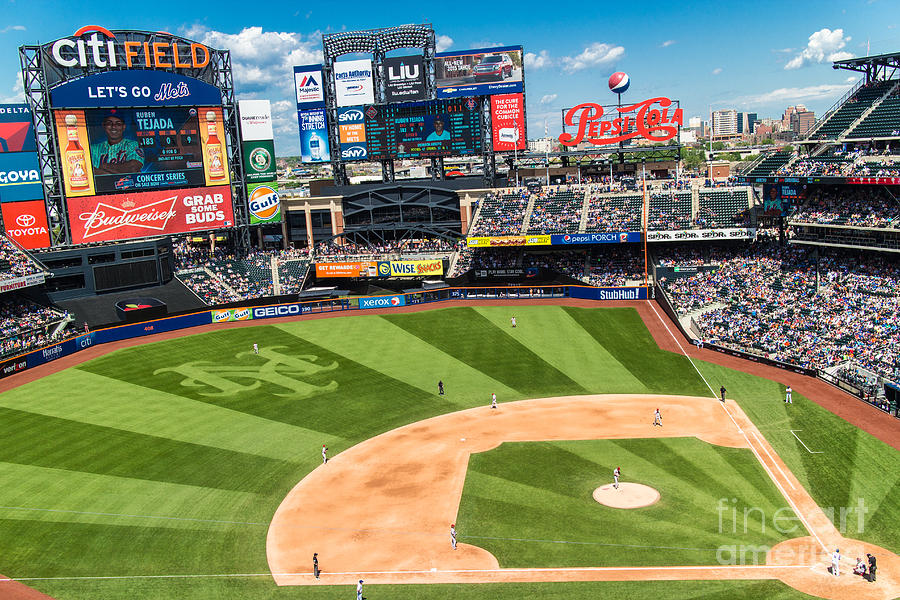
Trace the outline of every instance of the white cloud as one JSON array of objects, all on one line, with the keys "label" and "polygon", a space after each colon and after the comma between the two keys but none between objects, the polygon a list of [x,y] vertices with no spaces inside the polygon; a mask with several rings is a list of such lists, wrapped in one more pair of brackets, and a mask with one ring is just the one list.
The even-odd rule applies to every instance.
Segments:
[{"label": "white cloud", "polygon": [[662,48],[668,47],[675,44],[677,42],[674,40],[665,40],[661,45]]},{"label": "white cloud", "polygon": [[615,62],[624,56],[625,50],[623,46],[616,46],[609,44],[596,42],[585,48],[579,55],[572,57],[563,57],[564,70],[570,73],[591,67],[609,64]]},{"label": "white cloud", "polygon": [[[25,102],[25,97],[23,81],[20,72],[16,72],[14,76],[14,84],[8,89],[10,93],[6,96],[0,95],[0,103],[16,104]],[[0,92],[1,95],[4,92]]]},{"label": "white cloud", "polygon": [[26,31],[26,27],[22,25],[8,25],[0,30],[0,34],[4,34],[10,31]]},{"label": "white cloud", "polygon": [[541,104],[547,104],[551,103],[555,100],[557,99],[558,95],[556,94],[549,94],[543,96],[540,101]]},{"label": "white cloud", "polygon": [[438,35],[436,38],[436,51],[441,52],[448,50],[453,46],[454,40],[450,36],[444,35]]},{"label": "white cloud", "polygon": [[712,73],[713,75],[717,75],[721,74],[723,70],[721,67],[718,67],[714,69],[713,68]]},{"label": "white cloud", "polygon": [[547,50],[542,50],[537,54],[529,52],[524,55],[524,59],[525,67],[529,69],[540,69],[551,65],[552,63],[551,59]]},{"label": "white cloud", "polygon": [[469,44],[471,49],[490,48],[504,46],[504,44],[496,41],[483,40]]},{"label": "white cloud", "polygon": [[810,35],[807,47],[799,54],[790,60],[785,66],[785,70],[797,69],[812,63],[832,62],[853,57],[853,54],[846,51],[841,51],[852,38],[848,36],[844,37],[843,29],[830,30],[826,27]]},{"label": "white cloud", "polygon": [[760,94],[740,97],[733,100],[732,103],[743,105],[772,104],[795,102],[802,100],[813,100],[830,98],[847,91],[848,87],[848,83],[830,84],[802,87],[780,88]]}]

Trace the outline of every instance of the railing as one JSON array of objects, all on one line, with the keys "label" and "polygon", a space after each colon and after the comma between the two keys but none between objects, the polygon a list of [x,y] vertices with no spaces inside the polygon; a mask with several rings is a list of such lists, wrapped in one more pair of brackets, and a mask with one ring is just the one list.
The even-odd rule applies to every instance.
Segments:
[{"label": "railing", "polygon": [[828,119],[862,87],[864,80],[860,79],[854,86],[820,117],[808,132],[804,140],[811,140],[819,128],[821,128]]}]

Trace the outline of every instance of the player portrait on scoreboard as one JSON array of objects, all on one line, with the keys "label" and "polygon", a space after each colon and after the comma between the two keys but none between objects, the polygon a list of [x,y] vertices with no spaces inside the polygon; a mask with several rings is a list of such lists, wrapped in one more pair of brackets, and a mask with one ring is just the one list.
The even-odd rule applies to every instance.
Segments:
[{"label": "player portrait on scoreboard", "polygon": [[438,114],[433,117],[432,124],[432,131],[426,136],[426,141],[430,142],[437,141],[451,141],[451,133],[447,128],[447,123],[443,115]]},{"label": "player portrait on scoreboard", "polygon": [[102,141],[98,141],[91,144],[91,159],[95,175],[109,174],[130,173],[140,172],[144,164],[144,154],[137,140],[126,137],[127,125],[119,111],[113,110],[104,116],[101,124],[105,137]]}]

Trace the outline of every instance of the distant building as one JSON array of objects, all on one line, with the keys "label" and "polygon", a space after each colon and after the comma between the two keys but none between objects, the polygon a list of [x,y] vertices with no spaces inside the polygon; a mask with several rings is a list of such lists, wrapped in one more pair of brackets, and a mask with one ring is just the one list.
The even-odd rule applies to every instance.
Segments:
[{"label": "distant building", "polygon": [[754,129],[757,122],[759,121],[757,113],[741,113],[742,116],[741,121],[741,132],[745,134],[750,134],[754,133]]},{"label": "distant building", "polygon": [[688,125],[691,129],[702,130],[704,126],[704,122],[702,117],[696,116],[691,118],[690,116]]},{"label": "distant building", "polygon": [[712,131],[713,137],[725,137],[736,136],[738,133],[738,114],[736,110],[731,109],[714,111],[712,115]]},{"label": "distant building", "polygon": [[558,143],[558,141],[548,137],[532,140],[528,140],[528,151],[532,153],[547,153],[555,151]]},{"label": "distant building", "polygon": [[815,113],[812,111],[804,111],[802,112],[796,111],[791,115],[790,122],[790,129],[796,136],[803,136],[810,130],[815,122]]}]

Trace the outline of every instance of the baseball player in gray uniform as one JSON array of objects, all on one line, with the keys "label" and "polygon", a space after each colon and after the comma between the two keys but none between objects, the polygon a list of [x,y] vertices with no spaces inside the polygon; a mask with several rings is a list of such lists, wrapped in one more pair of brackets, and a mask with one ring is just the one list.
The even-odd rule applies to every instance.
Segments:
[{"label": "baseball player in gray uniform", "polygon": [[455,550],[457,549],[457,533],[455,529],[455,524],[451,524],[450,529],[450,536],[452,549]]}]

